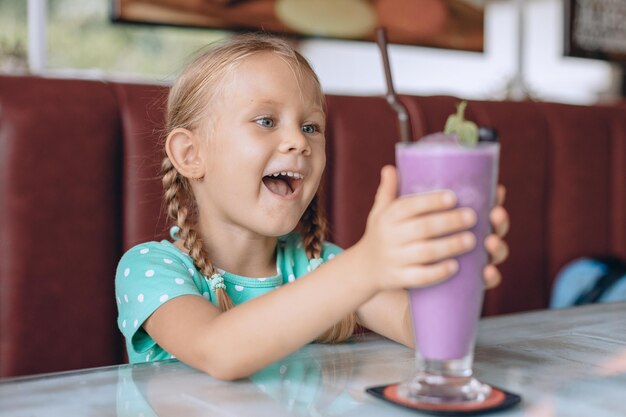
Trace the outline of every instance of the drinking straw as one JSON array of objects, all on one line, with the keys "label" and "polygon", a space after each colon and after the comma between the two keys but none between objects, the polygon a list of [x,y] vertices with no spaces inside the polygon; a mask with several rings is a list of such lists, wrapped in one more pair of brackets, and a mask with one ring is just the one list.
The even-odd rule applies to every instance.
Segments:
[{"label": "drinking straw", "polygon": [[394,89],[387,50],[387,44],[386,33],[384,27],[379,27],[377,30],[377,43],[381,52],[387,88],[386,99],[392,108],[397,114],[400,132],[400,140],[403,142],[412,142],[409,119],[408,113],[405,107],[398,99]]}]

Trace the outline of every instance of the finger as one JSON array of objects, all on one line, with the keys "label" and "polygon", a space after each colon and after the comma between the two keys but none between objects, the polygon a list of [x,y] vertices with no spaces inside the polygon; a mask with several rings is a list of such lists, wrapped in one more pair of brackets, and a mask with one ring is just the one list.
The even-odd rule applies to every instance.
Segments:
[{"label": "finger", "polygon": [[464,232],[451,236],[423,241],[413,244],[406,245],[400,254],[406,261],[406,265],[420,265],[433,263],[462,254],[475,247],[476,241],[474,234],[470,232]]},{"label": "finger", "polygon": [[483,271],[483,277],[486,289],[490,289],[496,287],[501,283],[502,277],[500,271],[493,265],[487,265]]},{"label": "finger", "polygon": [[500,238],[496,235],[491,234],[487,237],[485,241],[485,247],[490,257],[490,264],[497,265],[501,263],[507,259],[509,254],[509,249],[507,243]]},{"label": "finger", "polygon": [[391,204],[397,197],[398,181],[397,173],[395,167],[386,164],[381,170],[381,178],[379,186],[376,193],[374,203],[371,212],[373,214],[381,211]]},{"label": "finger", "polygon": [[456,205],[457,199],[454,193],[449,190],[444,190],[418,194],[403,196],[396,201],[390,211],[389,215],[396,220],[401,221],[417,216],[438,211],[445,210],[452,208]]},{"label": "finger", "polygon": [[508,213],[502,206],[497,206],[492,209],[490,213],[490,220],[494,233],[501,237],[505,237],[508,232],[510,227],[510,221]]},{"label": "finger", "polygon": [[424,265],[409,267],[405,269],[404,280],[404,288],[419,288],[435,284],[443,281],[449,278],[457,272],[459,267],[457,260],[450,259],[430,265]]},{"label": "finger", "polygon": [[463,230],[476,225],[477,217],[475,211],[470,208],[461,208],[443,212],[423,215],[409,220],[401,224],[401,228],[398,233],[399,242],[404,243],[449,235]]},{"label": "finger", "polygon": [[506,196],[506,188],[502,185],[500,183],[497,187],[496,192],[496,206],[500,206],[504,205],[505,200]]}]

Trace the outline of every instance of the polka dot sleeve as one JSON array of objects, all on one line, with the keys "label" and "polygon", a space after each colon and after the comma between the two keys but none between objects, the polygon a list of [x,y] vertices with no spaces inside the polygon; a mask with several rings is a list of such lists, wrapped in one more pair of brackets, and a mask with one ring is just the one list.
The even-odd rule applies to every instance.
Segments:
[{"label": "polka dot sleeve", "polygon": [[336,245],[332,243],[326,242],[323,243],[322,255],[322,259],[325,261],[329,261],[336,257],[338,255],[343,252],[343,249]]},{"label": "polka dot sleeve", "polygon": [[128,351],[132,361],[133,354],[145,353],[156,344],[143,329],[142,324],[154,311],[169,300],[182,295],[194,295],[203,296],[200,274],[193,266],[191,259],[167,242],[150,242],[136,246],[128,251],[121,259],[118,266],[115,280],[116,300],[118,308],[118,327],[126,338]]}]

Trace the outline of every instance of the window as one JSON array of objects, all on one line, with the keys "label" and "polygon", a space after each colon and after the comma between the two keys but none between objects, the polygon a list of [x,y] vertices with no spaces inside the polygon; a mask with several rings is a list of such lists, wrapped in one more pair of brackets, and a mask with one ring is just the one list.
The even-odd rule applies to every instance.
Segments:
[{"label": "window", "polygon": [[0,2],[0,72],[23,72],[27,70],[27,27],[26,23],[27,17],[27,2],[22,0],[5,0]]},{"label": "window", "polygon": [[45,49],[46,58],[43,64],[43,74],[66,75],[75,77],[116,78],[144,80],[151,82],[167,81],[173,77],[193,53],[207,44],[226,36],[227,32],[211,30],[115,23],[111,21],[112,0],[41,0],[29,2],[22,0],[3,0],[0,4],[0,51],[0,72],[24,72],[28,69],[27,54],[27,9],[38,3],[46,8]]}]

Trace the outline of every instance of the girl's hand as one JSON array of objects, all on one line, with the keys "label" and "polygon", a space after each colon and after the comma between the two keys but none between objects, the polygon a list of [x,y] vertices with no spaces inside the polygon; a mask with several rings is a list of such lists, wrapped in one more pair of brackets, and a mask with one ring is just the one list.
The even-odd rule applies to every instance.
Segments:
[{"label": "girl's hand", "polygon": [[507,234],[510,224],[508,214],[503,205],[505,199],[506,191],[505,186],[499,185],[497,189],[496,205],[492,210],[490,214],[490,219],[493,229],[493,234],[489,235],[485,240],[484,245],[490,256],[490,262],[484,269],[483,274],[485,285],[487,289],[496,287],[501,282],[501,275],[499,271],[495,266],[503,262],[508,256],[509,252],[508,245],[504,242],[503,237]]},{"label": "girl's hand", "polygon": [[469,208],[454,208],[456,201],[454,194],[448,191],[443,191],[397,198],[398,179],[396,169],[392,166],[385,166],[381,172],[381,180],[373,206],[368,217],[366,230],[362,239],[355,245],[355,249],[360,252],[358,259],[375,291],[420,287],[430,285],[450,277],[458,268],[458,262],[452,258],[472,249],[475,244],[475,237],[472,232],[464,231],[476,223],[476,214]]}]

